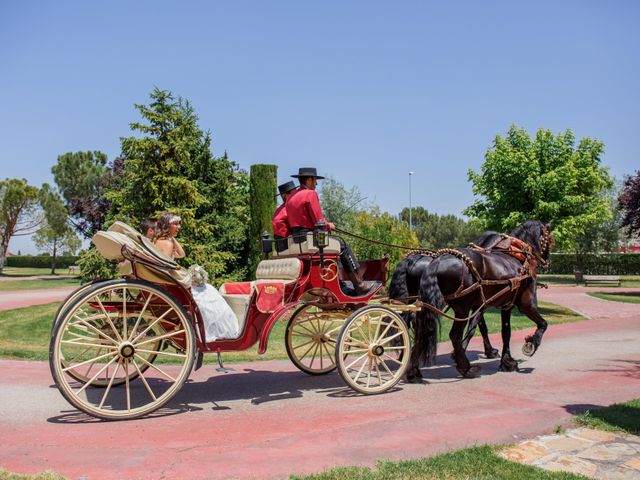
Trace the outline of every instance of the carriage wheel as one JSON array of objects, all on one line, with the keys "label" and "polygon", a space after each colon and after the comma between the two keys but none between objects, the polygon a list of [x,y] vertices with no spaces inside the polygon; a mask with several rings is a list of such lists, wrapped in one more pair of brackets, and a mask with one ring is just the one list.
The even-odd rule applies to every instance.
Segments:
[{"label": "carriage wheel", "polygon": [[[168,293],[150,283],[136,280],[120,280],[105,284],[99,284],[86,291],[62,313],[54,327],[49,352],[49,361],[54,381],[64,397],[75,407],[95,417],[106,419],[133,419],[149,413],[161,407],[177,393],[188,377],[193,365],[195,350],[195,338],[190,318],[182,306]],[[157,358],[163,364],[157,365],[151,363]],[[163,349],[166,344],[172,348]]]},{"label": "carriage wheel", "polygon": [[[83,293],[95,287],[99,282],[101,286],[120,282],[120,280],[111,280],[109,281],[88,283],[77,288],[61,303],[54,317],[52,324],[52,330],[65,312]],[[85,383],[91,378],[83,373],[88,369],[84,366],[79,369],[73,369],[67,370],[67,373],[79,382]],[[96,379],[93,383],[94,386],[99,386],[106,387],[109,382],[107,379]],[[120,385],[126,381],[123,376],[119,376],[113,381],[112,386]],[[149,354],[146,359],[149,364],[156,360],[157,355],[153,354]],[[137,371],[133,371],[128,374],[129,380],[135,379],[138,375]],[[63,368],[67,368],[69,365],[63,357],[61,357],[61,363]],[[141,366],[140,370],[144,372],[149,367],[148,363]],[[151,350],[157,349],[161,346],[159,344],[154,346]],[[116,323],[120,323],[122,319],[116,319]]]},{"label": "carriage wheel", "polygon": [[406,324],[400,316],[388,308],[375,306],[366,306],[353,313],[346,321],[337,340],[336,361],[340,373],[346,383],[356,391],[366,394],[375,394],[384,392],[396,385],[406,371],[410,357],[410,337]]},{"label": "carriage wheel", "polygon": [[288,356],[297,368],[306,373],[313,375],[321,375],[331,372],[336,368],[335,355],[336,337],[349,313],[339,310],[324,310],[312,305],[303,305],[294,312],[287,325],[285,341]]}]

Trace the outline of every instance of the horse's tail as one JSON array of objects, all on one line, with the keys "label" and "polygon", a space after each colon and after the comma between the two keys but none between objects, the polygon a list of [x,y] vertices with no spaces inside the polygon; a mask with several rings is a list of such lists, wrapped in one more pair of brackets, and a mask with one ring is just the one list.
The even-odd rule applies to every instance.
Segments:
[{"label": "horse's tail", "polygon": [[[424,363],[429,366],[434,364],[437,353],[437,347],[440,325],[439,314],[428,308],[423,307],[416,316],[415,329],[415,341],[414,350],[419,362]],[[420,298],[422,302],[429,304],[441,310],[445,307],[446,303],[438,284],[437,269],[439,261],[435,260],[427,269],[423,275],[420,284]]]},{"label": "horse's tail", "polygon": [[[407,257],[398,263],[391,279],[389,287],[389,297],[392,299],[404,299],[409,297],[408,275],[413,261],[412,257]],[[415,315],[410,312],[402,312],[401,316],[409,329],[413,328],[413,326]]]}]

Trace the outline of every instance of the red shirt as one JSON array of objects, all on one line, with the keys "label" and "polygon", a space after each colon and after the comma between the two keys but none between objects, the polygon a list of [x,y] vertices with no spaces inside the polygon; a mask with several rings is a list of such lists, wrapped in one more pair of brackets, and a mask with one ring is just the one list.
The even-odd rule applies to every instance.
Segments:
[{"label": "red shirt", "polygon": [[292,234],[291,229],[288,222],[287,215],[287,210],[285,207],[285,203],[282,203],[275,211],[272,220],[272,224],[273,234],[282,237],[287,237]]},{"label": "red shirt", "polygon": [[321,209],[318,195],[316,191],[310,189],[305,186],[301,186],[299,190],[289,198],[286,203],[286,207],[289,224],[291,228],[300,227],[310,229],[315,229],[317,221],[321,220],[327,223]]}]

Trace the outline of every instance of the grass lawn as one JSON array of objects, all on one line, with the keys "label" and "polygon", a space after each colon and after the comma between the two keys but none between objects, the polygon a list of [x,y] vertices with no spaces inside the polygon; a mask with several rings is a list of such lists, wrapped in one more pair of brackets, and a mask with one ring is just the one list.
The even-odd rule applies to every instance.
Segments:
[{"label": "grass lawn", "polygon": [[[41,276],[50,275],[51,269],[49,268],[41,268],[19,267],[7,267],[5,266],[2,273],[0,277],[13,277],[36,276]],[[56,275],[67,274],[68,270],[67,268],[56,268]]]},{"label": "grass lawn", "polygon": [[640,433],[640,398],[623,403],[614,405],[601,409],[595,410],[591,410],[577,416],[574,420],[578,425],[610,431],[620,432],[621,431],[634,434]]},{"label": "grass lawn", "polygon": [[[48,304],[10,310],[0,312],[0,356],[38,360],[47,360],[51,324],[59,302]],[[264,355],[257,355],[257,345],[246,351],[224,353],[223,357],[224,361],[232,363],[244,361],[282,359],[288,359],[284,340],[286,325],[286,321],[280,321],[274,327],[270,335],[268,349]],[[541,303],[541,312],[551,325],[582,320],[583,318],[569,310],[554,304]],[[490,333],[500,332],[500,313],[496,310],[489,310],[485,316]],[[512,326],[514,330],[534,328],[534,323],[518,313],[513,315]],[[448,341],[448,333],[451,325],[449,320],[442,320],[441,341]],[[208,364],[216,361],[216,355],[204,355]]]},{"label": "grass lawn", "polygon": [[38,290],[69,287],[78,287],[81,283],[80,279],[74,278],[60,278],[52,276],[49,279],[33,280],[0,281],[0,292],[24,290]]},{"label": "grass lawn", "polygon": [[617,302],[632,303],[640,303],[640,292],[622,292],[618,293],[602,292],[588,292],[588,295],[605,300]]}]

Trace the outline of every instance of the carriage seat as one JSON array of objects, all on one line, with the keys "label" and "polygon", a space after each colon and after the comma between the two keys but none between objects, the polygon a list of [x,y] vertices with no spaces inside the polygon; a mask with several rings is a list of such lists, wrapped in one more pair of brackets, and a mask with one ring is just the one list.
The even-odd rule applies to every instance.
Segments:
[{"label": "carriage seat", "polygon": [[166,256],[155,247],[152,242],[131,227],[121,222],[115,222],[109,230],[97,232],[92,238],[92,242],[104,258],[110,260],[115,260],[119,262],[118,269],[121,276],[129,276],[133,274],[132,267],[129,261],[125,259],[122,253],[123,245],[139,255],[150,264],[158,266],[162,271],[159,271],[139,263],[136,267],[137,278],[160,284],[172,284],[172,279],[183,287],[189,289],[191,285],[191,277],[188,271]]},{"label": "carriage seat", "polygon": [[[313,232],[308,232],[304,241],[300,243],[295,242],[293,235],[287,238],[288,248],[280,252],[274,250],[273,257],[276,258],[284,258],[303,255],[314,255],[319,254],[319,248],[313,244]],[[341,244],[339,239],[336,236],[328,235],[329,244],[323,251],[324,254],[339,254],[341,250]]]},{"label": "carriage seat", "polygon": [[219,291],[225,300],[233,310],[239,322],[240,330],[242,330],[253,293],[260,284],[268,284],[279,283],[285,286],[298,280],[302,272],[302,262],[296,258],[286,258],[284,259],[262,260],[257,267],[255,281],[225,283],[220,287]]}]

